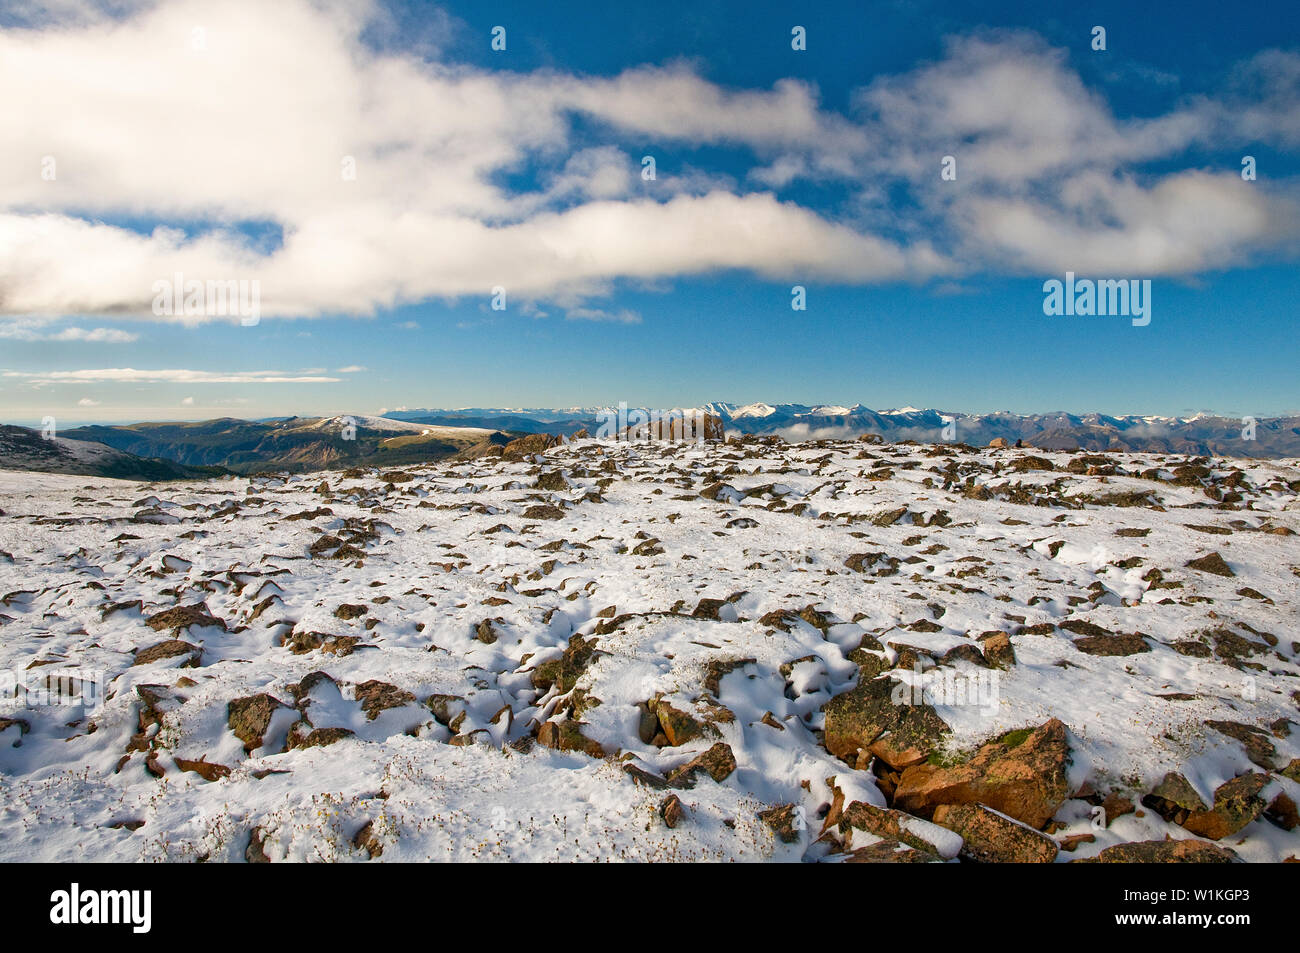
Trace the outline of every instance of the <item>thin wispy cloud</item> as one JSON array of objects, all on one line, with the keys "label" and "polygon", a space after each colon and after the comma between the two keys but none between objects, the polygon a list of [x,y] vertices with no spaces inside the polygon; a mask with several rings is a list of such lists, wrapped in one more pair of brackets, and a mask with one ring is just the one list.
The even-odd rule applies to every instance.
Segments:
[{"label": "thin wispy cloud", "polygon": [[252,371],[218,372],[181,369],[142,370],[131,368],[90,369],[30,372],[7,370],[1,373],[1,377],[27,380],[34,384],[77,383],[148,383],[247,384],[315,384],[340,382],[341,378],[315,375],[301,375],[280,371]]},{"label": "thin wispy cloud", "polygon": [[139,334],[118,329],[101,327],[91,328],[69,327],[52,329],[44,322],[25,320],[6,321],[0,317],[0,339],[5,339],[26,342],[77,342],[123,344],[139,341]]}]

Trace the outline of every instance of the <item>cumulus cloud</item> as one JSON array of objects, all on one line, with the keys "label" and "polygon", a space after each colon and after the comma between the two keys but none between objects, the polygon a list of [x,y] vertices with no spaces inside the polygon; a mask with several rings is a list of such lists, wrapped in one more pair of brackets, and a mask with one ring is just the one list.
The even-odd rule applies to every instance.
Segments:
[{"label": "cumulus cloud", "polygon": [[[368,315],[409,302],[487,295],[499,284],[517,300],[551,301],[570,314],[622,314],[595,303],[621,279],[649,282],[732,269],[780,280],[862,283],[943,278],[977,270],[1084,268],[1081,262],[1139,262],[1151,273],[1186,272],[1240,259],[1246,250],[1294,245],[1293,210],[1262,182],[1245,189],[1196,169],[1141,178],[1128,167],[1175,156],[1228,130],[1300,145],[1293,105],[1300,81],[1300,59],[1289,53],[1262,54],[1244,66],[1222,98],[1193,100],[1163,116],[1123,121],[1069,68],[1065,55],[1032,35],[998,33],[955,39],[941,60],[877,80],[859,92],[849,115],[826,109],[812,84],[786,78],[765,89],[725,89],[683,64],[634,67],[612,77],[482,70],[439,61],[440,37],[456,28],[445,16],[415,45],[393,42],[404,33],[383,5],[336,0],[178,0],[158,5],[121,2],[107,16],[76,0],[28,0],[28,29],[0,30],[0,87],[24,90],[0,111],[0,313],[22,315],[108,314],[152,319],[153,283],[161,279],[258,280],[262,316]],[[645,144],[736,147],[753,162],[739,183],[717,170],[661,167],[650,182],[639,175]],[[782,199],[781,190],[800,180],[830,179],[850,192],[842,214]],[[937,161],[950,152],[958,157],[959,181],[941,189]],[[881,203],[900,184],[917,210],[905,217]]]}]

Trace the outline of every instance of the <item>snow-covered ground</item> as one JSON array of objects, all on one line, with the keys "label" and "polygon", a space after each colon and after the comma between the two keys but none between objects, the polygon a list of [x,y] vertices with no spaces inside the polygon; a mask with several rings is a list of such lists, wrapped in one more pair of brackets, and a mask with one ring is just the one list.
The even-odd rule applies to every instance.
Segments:
[{"label": "snow-covered ground", "polygon": [[[107,686],[98,707],[0,699],[0,860],[734,859],[790,861],[843,858],[840,831],[822,824],[835,799],[887,805],[873,761],[835,758],[823,744],[827,701],[857,686],[863,660],[907,682],[923,669],[996,679],[979,704],[935,704],[949,730],[931,761],[960,760],[987,740],[1058,717],[1067,727],[1072,793],[1056,812],[1051,837],[1095,836],[1056,860],[1091,856],[1114,844],[1193,836],[1139,802],[1170,771],[1182,773],[1208,806],[1220,784],[1252,770],[1268,773],[1263,799],[1300,798],[1294,763],[1300,755],[1300,559],[1297,461],[1202,460],[1123,453],[1069,467],[1080,455],[831,441],[789,445],[753,439],[721,446],[617,445],[582,439],[521,463],[489,459],[408,467],[405,483],[331,473],[147,485],[82,477],[0,471],[0,670],[36,689],[51,674]],[[1218,842],[1251,862],[1300,856],[1300,836],[1269,812]],[[673,772],[723,742],[735,770],[676,785]],[[1008,633],[1016,663],[992,672],[970,660],[979,635]],[[791,843],[778,839],[757,812],[791,803],[802,820]],[[1263,730],[1269,768],[1238,739],[1204,724],[1213,719]],[[1080,646],[1092,630],[1138,640],[1135,654],[1093,654]],[[1102,794],[1128,798],[1137,808],[1100,826],[1090,820]],[[1220,554],[1231,576],[1186,566],[1211,552]],[[675,793],[684,815],[670,828],[660,807]],[[666,712],[684,716],[670,742]],[[855,831],[853,849],[876,839]]]}]

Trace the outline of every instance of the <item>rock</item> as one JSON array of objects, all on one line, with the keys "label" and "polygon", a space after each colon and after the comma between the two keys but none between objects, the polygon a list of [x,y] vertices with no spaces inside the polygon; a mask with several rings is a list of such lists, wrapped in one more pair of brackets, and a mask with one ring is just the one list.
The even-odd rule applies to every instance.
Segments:
[{"label": "rock", "polygon": [[1284,830],[1291,831],[1300,826],[1300,813],[1294,800],[1284,791],[1280,791],[1274,797],[1264,812],[1265,818]]},{"label": "rock", "polygon": [[554,491],[566,491],[569,487],[568,482],[560,471],[549,471],[539,475],[535,485],[539,489]]},{"label": "rock", "polygon": [[887,745],[879,746],[883,753],[897,752],[904,760],[911,762],[915,752],[924,752],[922,759],[934,750],[942,736],[950,730],[930,705],[922,704],[895,704],[892,697],[895,683],[885,677],[862,681],[854,688],[833,698],[823,706],[825,717],[824,744],[830,753],[842,759],[854,759],[860,750],[868,749],[888,731],[893,735]]},{"label": "rock", "polygon": [[383,710],[400,707],[415,702],[415,697],[412,693],[400,689],[388,683],[376,680],[370,680],[356,685],[355,696],[368,720],[375,720]]},{"label": "rock", "polygon": [[291,730],[286,745],[286,751],[329,746],[354,735],[354,732],[346,728],[333,726],[329,727],[315,728],[302,735],[302,722]]},{"label": "rock", "polygon": [[961,856],[966,859],[982,862],[1025,863],[1049,863],[1055,860],[1059,847],[1052,839],[1037,831],[976,803],[942,804],[934,809],[934,822],[955,832],[963,838]]},{"label": "rock", "polygon": [[383,846],[374,829],[374,821],[367,821],[358,831],[352,840],[352,846],[356,849],[366,851],[370,860],[383,855]]},{"label": "rock", "polygon": [[537,433],[515,439],[504,445],[502,449],[502,456],[508,460],[517,460],[525,457],[543,453],[563,443],[563,438],[553,434]]},{"label": "rock", "polygon": [[1214,805],[1208,808],[1183,775],[1170,772],[1152,792],[1142,798],[1142,803],[1170,822],[1176,823],[1193,833],[1211,840],[1219,840],[1236,832],[1257,818],[1267,806],[1260,794],[1269,781],[1268,775],[1254,772],[1239,776],[1221,785],[1214,791]]},{"label": "rock", "polygon": [[655,713],[669,744],[675,747],[706,736],[717,737],[718,733],[715,727],[684,712],[661,700],[655,707]]},{"label": "rock", "polygon": [[720,621],[720,611],[729,604],[726,600],[713,598],[701,598],[692,614],[692,618],[704,619],[712,621]]},{"label": "rock", "polygon": [[368,607],[360,604],[342,604],[334,610],[334,616],[345,621],[361,617],[368,613]]},{"label": "rock", "polygon": [[1232,577],[1236,575],[1218,552],[1212,552],[1206,555],[1187,562],[1185,566],[1199,571],[1226,577]]},{"label": "rock", "polygon": [[728,674],[736,670],[756,663],[756,659],[752,656],[742,658],[718,659],[710,659],[706,666],[704,685],[707,691],[716,698],[720,695],[721,680]]},{"label": "rock", "polygon": [[884,527],[892,526],[907,515],[909,511],[907,506],[903,506],[896,508],[884,511],[873,516],[871,520],[873,526]]},{"label": "rock", "polygon": [[560,721],[546,721],[538,728],[537,742],[545,747],[563,751],[580,752],[596,758],[606,757],[606,750],[597,742],[588,738],[582,733],[583,723],[572,719],[565,719]]},{"label": "rock", "polygon": [[1014,667],[1016,659],[1010,637],[1004,632],[998,632],[981,638],[984,659],[991,665],[1000,669],[1008,669]]},{"label": "rock", "polygon": [[1043,457],[1027,455],[1014,460],[1011,465],[1010,470],[1014,472],[1039,471],[1051,471],[1055,469],[1051,461]]},{"label": "rock", "polygon": [[198,774],[207,781],[212,782],[228,777],[231,772],[230,768],[221,764],[208,762],[202,759],[193,761],[175,757],[174,760],[178,768],[183,772],[192,772]]},{"label": "rock", "polygon": [[564,510],[557,506],[549,504],[539,504],[527,508],[522,515],[525,519],[558,520],[564,518]]},{"label": "rock", "polygon": [[1230,863],[1240,860],[1232,850],[1198,840],[1177,840],[1148,841],[1119,844],[1103,849],[1096,857],[1076,859],[1072,863]]},{"label": "rock", "polygon": [[477,624],[475,628],[475,638],[480,642],[487,644],[494,644],[498,638],[493,624],[493,620],[489,619],[484,619]]},{"label": "rock", "polygon": [[939,862],[939,858],[927,852],[913,849],[893,840],[882,840],[874,844],[848,852],[843,863],[928,863]]},{"label": "rock", "polygon": [[1274,770],[1278,767],[1275,747],[1269,739],[1268,733],[1261,728],[1232,721],[1208,720],[1204,723],[1209,727],[1242,743],[1251,762],[1267,771]]},{"label": "rock", "polygon": [[866,574],[874,568],[872,575],[883,577],[897,575],[900,561],[897,557],[891,556],[881,550],[880,552],[857,553],[846,558],[844,565],[855,572]]},{"label": "rock", "polygon": [[560,657],[543,662],[534,669],[530,676],[531,684],[540,691],[545,691],[554,686],[559,694],[566,694],[573,689],[578,679],[586,670],[595,654],[596,638],[585,638],[575,635],[570,638],[567,648]]},{"label": "rock", "polygon": [[930,817],[939,806],[980,803],[1035,828],[1045,825],[1069,796],[1066,769],[1070,760],[1064,725],[1058,719],[1052,719],[1037,728],[1010,732],[986,744],[965,764],[949,767],[926,763],[907,768],[902,774],[894,796],[894,807],[924,817]]},{"label": "rock", "polygon": [[793,843],[799,840],[800,832],[804,827],[803,816],[798,806],[792,803],[787,803],[759,812],[758,816],[774,833],[784,843]]},{"label": "rock", "polygon": [[149,617],[145,621],[148,626],[156,631],[169,630],[175,632],[193,625],[204,627],[217,627],[224,631],[228,629],[226,623],[208,612],[206,604],[199,604],[175,607]]},{"label": "rock", "polygon": [[131,665],[136,666],[149,664],[166,659],[182,656],[191,656],[185,667],[197,665],[201,650],[196,646],[182,640],[174,639],[160,642],[138,651]]},{"label": "rock", "polygon": [[1094,834],[1088,833],[1084,833],[1065,836],[1060,840],[1060,850],[1066,852],[1074,852],[1080,844],[1095,842],[1096,838]]},{"label": "rock", "polygon": [[684,816],[685,810],[677,794],[670,794],[660,805],[659,812],[667,827],[674,828],[680,823]]},{"label": "rock", "polygon": [[717,742],[705,752],[670,773],[667,780],[673,787],[686,788],[693,787],[699,772],[707,773],[715,782],[721,782],[736,769],[736,761],[730,746],[724,742]]},{"label": "rock", "polygon": [[264,836],[260,827],[254,827],[250,833],[250,840],[245,852],[245,862],[250,863],[267,863],[271,862],[264,849]]},{"label": "rock", "polygon": [[1106,827],[1117,818],[1134,812],[1135,808],[1132,800],[1115,792],[1110,792],[1104,798],[1101,806],[1104,812]]},{"label": "rock", "polygon": [[656,537],[650,537],[637,545],[632,551],[632,555],[645,556],[651,556],[665,553],[663,547],[659,545],[660,540]]},{"label": "rock", "polygon": [[960,841],[951,834],[926,821],[897,810],[879,808],[864,802],[855,801],[842,811],[837,822],[837,828],[847,843],[851,843],[853,829],[862,830],[879,837],[900,842],[918,850],[940,857],[951,857],[956,855]]},{"label": "rock", "polygon": [[1002,437],[996,437],[991,440],[988,445],[989,448],[1008,448],[1008,441]]},{"label": "rock", "polygon": [[295,631],[281,638],[281,646],[289,649],[295,655],[307,654],[321,647],[324,641],[324,634],[317,632],[301,632]]},{"label": "rock", "polygon": [[1074,647],[1079,651],[1089,655],[1115,657],[1150,652],[1151,648],[1143,636],[1137,633],[1130,634],[1107,634],[1086,636],[1073,640]]}]

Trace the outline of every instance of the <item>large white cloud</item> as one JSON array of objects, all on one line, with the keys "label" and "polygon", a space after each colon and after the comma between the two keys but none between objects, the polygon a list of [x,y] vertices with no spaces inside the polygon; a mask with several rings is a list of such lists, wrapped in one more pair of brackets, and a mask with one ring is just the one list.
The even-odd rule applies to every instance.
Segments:
[{"label": "large white cloud", "polygon": [[[1241,259],[1246,250],[1293,243],[1285,221],[1293,208],[1254,185],[1189,171],[1146,180],[1127,173],[1125,165],[1173,155],[1229,128],[1262,136],[1300,79],[1291,54],[1260,56],[1245,69],[1235,103],[1202,99],[1154,120],[1119,122],[1069,68],[1062,54],[1023,34],[993,34],[954,41],[944,59],[866,87],[851,118],[821,108],[815,87],[787,79],[766,90],[723,90],[684,65],[640,66],[609,78],[466,69],[364,41],[382,8],[333,0],[177,0],[156,6],[122,2],[130,15],[96,17],[93,5],[61,0],[32,15],[33,28],[0,31],[0,88],[21,89],[0,114],[0,313],[25,316],[100,313],[149,317],[155,280],[172,278],[261,281],[261,315],[365,314],[407,301],[488,294],[498,284],[523,299],[553,300],[572,313],[623,313],[583,300],[607,292],[615,279],[652,280],[734,268],[781,280],[859,283],[919,279],[969,270],[1140,267],[1152,274],[1198,270]],[[754,160],[747,182],[776,190],[800,178],[837,179],[851,195],[842,215],[828,215],[736,184],[716,171],[660,168],[656,181],[642,181],[639,160],[646,143],[742,146]],[[904,182],[917,206],[909,218],[871,199]],[[262,222],[284,238],[269,250],[235,226]],[[939,182],[937,161],[946,153],[959,157],[958,188]],[[574,116],[605,133],[606,142],[577,141]],[[506,184],[523,169],[536,170],[536,187],[521,191]],[[52,182],[41,175],[45,156],[56,163]],[[114,223],[161,222],[152,231]]]}]

